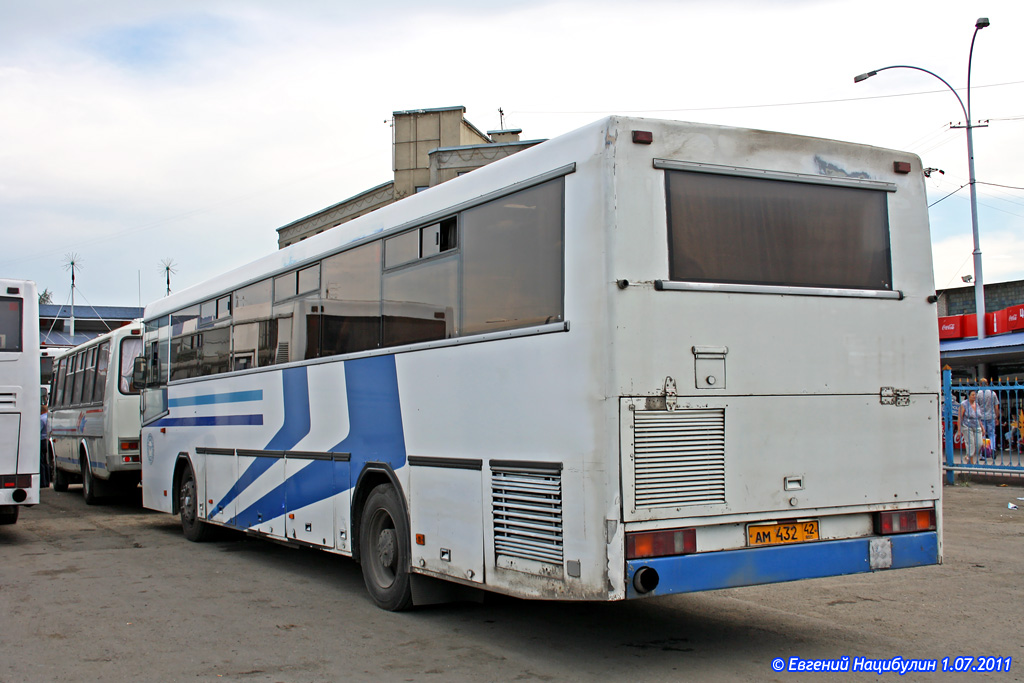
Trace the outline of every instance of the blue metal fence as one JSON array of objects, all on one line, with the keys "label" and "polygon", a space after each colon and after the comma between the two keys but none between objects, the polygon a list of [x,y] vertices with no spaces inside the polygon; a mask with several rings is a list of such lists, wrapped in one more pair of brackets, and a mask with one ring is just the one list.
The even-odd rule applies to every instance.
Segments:
[{"label": "blue metal fence", "polygon": [[[995,382],[984,386],[974,382],[952,384],[951,370],[944,370],[942,375],[943,389],[943,442],[945,458],[944,467],[948,483],[953,484],[955,472],[1024,474],[1024,389],[1024,384]],[[987,434],[990,450],[982,453],[985,457],[980,457],[971,462],[967,456],[966,446],[956,434],[956,425],[961,402],[966,400],[970,391],[980,391],[984,389],[993,390],[999,401],[999,416],[996,421],[995,434]]]}]

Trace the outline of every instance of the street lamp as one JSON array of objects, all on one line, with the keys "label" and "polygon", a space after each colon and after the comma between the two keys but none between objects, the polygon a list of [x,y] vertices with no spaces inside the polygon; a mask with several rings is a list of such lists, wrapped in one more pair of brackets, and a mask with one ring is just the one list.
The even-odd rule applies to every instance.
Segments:
[{"label": "street lamp", "polygon": [[924,72],[940,80],[956,97],[964,113],[968,156],[970,195],[974,248],[973,252],[976,308],[978,339],[985,339],[985,328],[984,324],[985,308],[982,268],[982,256],[980,246],[977,210],[976,183],[975,177],[971,109],[970,90],[971,64],[975,39],[978,31],[991,25],[989,19],[982,17],[977,20],[972,38],[968,63],[967,90],[967,101],[966,106],[954,88],[944,79],[929,70],[914,66],[902,65],[888,66],[855,76],[854,82],[859,83],[887,69],[905,68]]}]

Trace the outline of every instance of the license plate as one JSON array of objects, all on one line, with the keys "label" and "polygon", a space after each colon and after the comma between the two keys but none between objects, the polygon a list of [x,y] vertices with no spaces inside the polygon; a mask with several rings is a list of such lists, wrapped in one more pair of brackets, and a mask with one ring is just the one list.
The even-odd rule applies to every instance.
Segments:
[{"label": "license plate", "polygon": [[817,520],[807,520],[793,523],[761,524],[748,526],[748,546],[756,546],[775,545],[807,542],[819,539],[819,526]]}]

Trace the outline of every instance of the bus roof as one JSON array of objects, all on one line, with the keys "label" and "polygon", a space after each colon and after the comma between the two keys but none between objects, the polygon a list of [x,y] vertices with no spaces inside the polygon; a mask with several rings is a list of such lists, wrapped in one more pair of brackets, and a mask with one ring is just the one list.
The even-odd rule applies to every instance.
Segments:
[{"label": "bus roof", "polygon": [[[520,181],[527,181],[577,157],[586,144],[593,150],[594,145],[611,146],[616,136],[606,135],[607,130],[652,127],[690,129],[696,134],[725,133],[735,136],[770,136],[780,139],[779,149],[783,147],[782,140],[808,142],[816,139],[807,136],[699,123],[620,116],[609,116],[589,124],[419,193],[410,196],[330,229],[151,303],[146,306],[144,319],[148,320],[164,316],[189,306],[225,295],[239,288],[273,275],[304,266],[345,248],[376,239],[389,232],[397,232],[413,226],[415,222]],[[871,148],[866,145],[820,139],[822,143],[851,150]]]}]

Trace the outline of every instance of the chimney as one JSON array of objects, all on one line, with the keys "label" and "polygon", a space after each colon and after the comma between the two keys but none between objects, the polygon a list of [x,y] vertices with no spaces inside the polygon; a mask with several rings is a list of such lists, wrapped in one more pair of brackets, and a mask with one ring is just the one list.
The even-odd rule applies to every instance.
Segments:
[{"label": "chimney", "polygon": [[487,131],[487,135],[491,138],[492,142],[497,143],[504,143],[519,142],[522,129],[517,128],[513,129],[508,129]]}]

